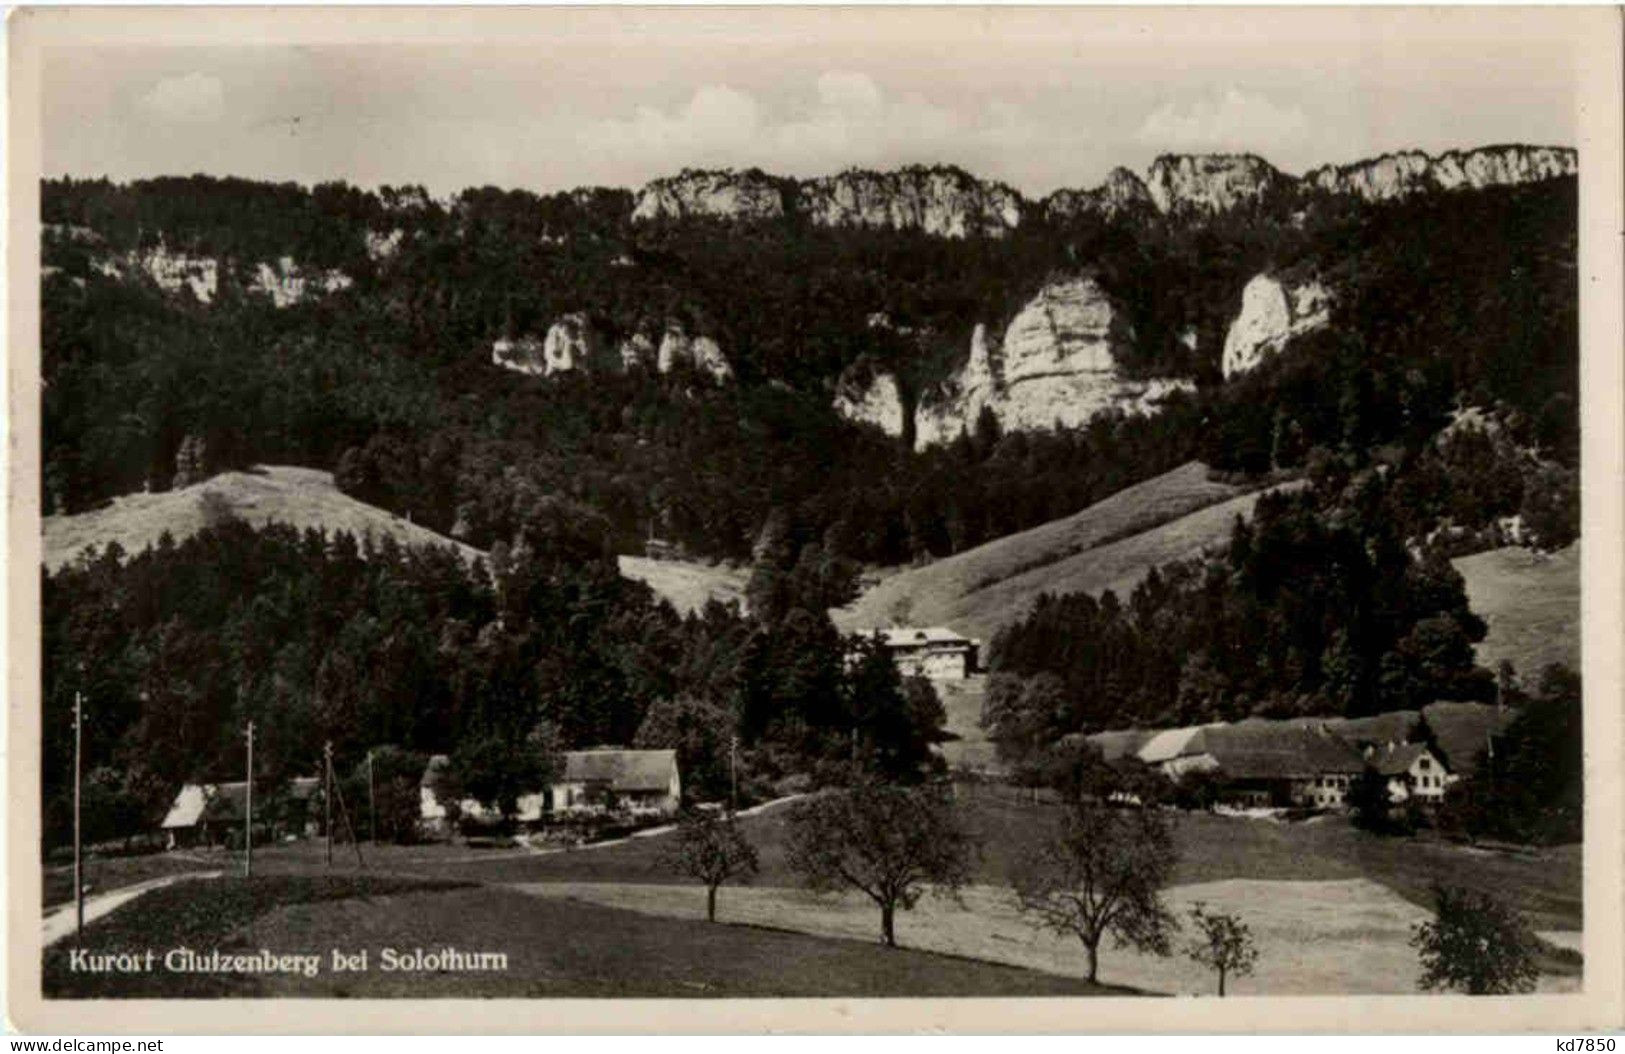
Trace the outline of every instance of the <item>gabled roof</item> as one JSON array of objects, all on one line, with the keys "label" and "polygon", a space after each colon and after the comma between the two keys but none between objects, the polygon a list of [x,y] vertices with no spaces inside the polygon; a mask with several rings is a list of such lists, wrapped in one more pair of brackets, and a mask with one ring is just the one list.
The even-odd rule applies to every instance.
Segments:
[{"label": "gabled roof", "polygon": [[1233,779],[1314,778],[1325,775],[1357,774],[1365,769],[1364,760],[1356,750],[1335,734],[1324,730],[1306,728],[1285,722],[1255,722],[1206,729],[1202,737],[1205,751],[1214,758],[1222,775]]},{"label": "gabled roof", "polygon": [[1373,753],[1367,760],[1369,765],[1380,774],[1386,776],[1396,776],[1406,774],[1420,757],[1431,754],[1425,744],[1415,743],[1403,743],[1386,747]]},{"label": "gabled roof", "polygon": [[667,790],[677,772],[676,750],[626,750],[600,749],[565,753],[565,782],[600,783],[609,785],[612,790],[626,792]]},{"label": "gabled roof", "polygon": [[958,633],[947,627],[891,627],[873,631],[886,647],[892,648],[925,646],[934,644],[941,645],[973,645],[979,642]]},{"label": "gabled roof", "polygon": [[[182,787],[161,825],[163,829],[194,827],[204,819],[229,822],[244,820],[247,814],[247,785],[244,780],[219,784],[187,784]],[[281,788],[256,781],[256,788],[263,796],[260,802],[266,802],[274,791],[281,791],[283,800],[307,801],[319,791],[320,781],[317,777],[299,777],[291,780]]]},{"label": "gabled roof", "polygon": [[1191,726],[1155,732],[1140,748],[1138,754],[1141,760],[1149,764],[1156,764],[1182,756],[1195,755],[1205,752],[1200,737],[1207,726]]},{"label": "gabled roof", "polygon": [[1128,756],[1137,756],[1154,734],[1148,730],[1121,730],[1097,733],[1089,736],[1088,741],[1097,747],[1101,752],[1103,760],[1110,762]]}]

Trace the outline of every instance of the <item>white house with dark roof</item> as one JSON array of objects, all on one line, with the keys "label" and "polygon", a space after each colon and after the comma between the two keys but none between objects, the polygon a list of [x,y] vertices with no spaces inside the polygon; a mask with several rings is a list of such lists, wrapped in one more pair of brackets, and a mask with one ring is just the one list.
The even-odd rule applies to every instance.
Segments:
[{"label": "white house with dark roof", "polygon": [[963,636],[947,627],[895,627],[873,630],[870,634],[880,641],[903,676],[919,676],[933,679],[960,680],[978,671],[978,659],[981,641]]},{"label": "white house with dark roof", "polygon": [[1454,779],[1438,756],[1423,743],[1398,743],[1370,750],[1365,762],[1386,779],[1390,801],[1399,802],[1414,798],[1427,802],[1438,802],[1443,798],[1446,788]]}]

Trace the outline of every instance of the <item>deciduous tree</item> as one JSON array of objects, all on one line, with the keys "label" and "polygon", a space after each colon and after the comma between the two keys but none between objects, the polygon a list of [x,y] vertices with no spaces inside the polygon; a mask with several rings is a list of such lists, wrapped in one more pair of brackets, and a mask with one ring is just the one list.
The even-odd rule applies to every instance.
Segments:
[{"label": "deciduous tree", "polygon": [[720,816],[712,812],[691,809],[682,814],[665,858],[668,867],[677,873],[698,879],[707,887],[707,919],[716,922],[717,889],[730,880],[748,883],[759,870],[758,851],[738,827],[732,815]]},{"label": "deciduous tree", "polygon": [[1537,939],[1517,911],[1488,893],[1436,884],[1433,888],[1436,905],[1434,920],[1415,925],[1410,942],[1418,951],[1423,969],[1418,983],[1423,990],[1456,989],[1470,995],[1504,994],[1533,991],[1539,973],[1536,961]]},{"label": "deciduous tree", "polygon": [[972,842],[945,790],[935,786],[905,787],[867,782],[846,789],[829,791],[795,806],[789,818],[788,863],[812,890],[857,889],[869,897],[881,908],[881,938],[888,947],[896,947],[894,920],[897,909],[910,910],[929,886],[940,892],[954,892],[968,880]]},{"label": "deciduous tree", "polygon": [[1258,954],[1250,929],[1237,916],[1220,912],[1208,913],[1205,903],[1197,902],[1191,909],[1190,915],[1197,934],[1187,945],[1186,954],[1192,960],[1213,970],[1217,973],[1218,995],[1222,998],[1226,993],[1226,982],[1228,976],[1247,976],[1252,973]]},{"label": "deciduous tree", "polygon": [[1068,807],[1050,838],[1030,848],[1014,865],[1010,878],[1021,911],[1035,926],[1078,937],[1086,950],[1089,981],[1098,980],[1098,949],[1105,935],[1112,935],[1117,945],[1162,955],[1170,954],[1169,932],[1177,925],[1160,895],[1178,858],[1165,817],[1153,808],[1114,808],[1081,798]]}]

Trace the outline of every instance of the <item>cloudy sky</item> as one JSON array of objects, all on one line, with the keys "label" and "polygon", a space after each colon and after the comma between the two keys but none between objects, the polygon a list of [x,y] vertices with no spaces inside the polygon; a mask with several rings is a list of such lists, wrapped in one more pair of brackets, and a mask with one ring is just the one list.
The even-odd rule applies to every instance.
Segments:
[{"label": "cloudy sky", "polygon": [[[1575,144],[1576,24],[1568,12],[1447,8],[1425,11],[1371,10],[1069,10],[1045,9],[507,12],[505,22],[418,23],[387,46],[357,39],[378,33],[351,19],[344,32],[310,35],[310,42],[223,46],[160,32],[138,47],[121,43],[50,50],[43,65],[43,166],[47,175],[135,177],[202,172],[309,183],[338,178],[365,185],[421,183],[439,195],[480,183],[548,190],[593,184],[632,186],[688,166],[750,166],[797,177],[915,162],[952,162],[1037,196],[1061,186],[1092,186],[1119,163],[1140,170],[1162,152],[1253,151],[1291,172],[1410,147],[1434,151],[1500,142]],[[241,40],[264,38],[246,26],[228,27]]]}]

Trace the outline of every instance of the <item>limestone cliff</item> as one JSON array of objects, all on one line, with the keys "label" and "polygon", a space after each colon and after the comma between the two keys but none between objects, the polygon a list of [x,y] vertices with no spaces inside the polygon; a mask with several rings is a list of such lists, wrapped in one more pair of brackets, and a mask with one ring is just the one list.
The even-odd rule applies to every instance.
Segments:
[{"label": "limestone cliff", "polygon": [[913,166],[890,172],[850,170],[837,175],[800,183],[796,192],[796,210],[815,225],[917,230],[946,237],[965,237],[971,235],[1002,236],[1020,225],[1023,201],[1019,193],[1004,184],[983,182],[956,168]]},{"label": "limestone cliff", "polygon": [[1200,155],[1162,155],[1150,165],[1146,182],[1148,193],[1162,213],[1218,213],[1258,200],[1272,191],[1290,184],[1291,180],[1261,158],[1250,154],[1204,154]]},{"label": "limestone cliff", "polygon": [[676,176],[653,181],[638,191],[632,214],[633,221],[698,217],[713,217],[735,219],[763,219],[779,217],[785,213],[785,181],[753,169],[741,172],[686,170]]},{"label": "limestone cliff", "polygon": [[[1012,319],[1000,337],[979,323],[971,335],[968,359],[958,371],[922,395],[912,420],[916,448],[947,442],[973,428],[984,409],[990,410],[1003,429],[1013,431],[1082,426],[1100,411],[1151,412],[1171,391],[1191,387],[1188,381],[1166,378],[1138,381],[1124,378],[1117,361],[1133,340],[1133,331],[1123,312],[1092,276],[1072,276],[1052,280]],[[851,418],[875,423],[893,435],[906,435],[906,405],[893,374],[871,368],[853,369],[837,387],[836,410]]]},{"label": "limestone cliff", "polygon": [[1434,158],[1418,151],[1406,151],[1342,166],[1323,166],[1307,173],[1304,182],[1325,192],[1357,196],[1368,201],[1390,200],[1426,190],[1480,189],[1491,186],[1516,185],[1576,174],[1578,157],[1573,149],[1544,146],[1501,145],[1465,151],[1451,151]]},{"label": "limestone cliff", "polygon": [[1061,189],[1041,201],[1042,212],[1052,222],[1062,222],[1087,216],[1110,219],[1156,211],[1156,205],[1145,183],[1134,172],[1122,167],[1113,169],[1099,187],[1088,190]]},{"label": "limestone cliff", "polygon": [[1259,274],[1249,281],[1243,292],[1241,308],[1228,330],[1223,353],[1222,370],[1226,380],[1255,368],[1267,356],[1277,353],[1290,339],[1328,325],[1331,305],[1331,293],[1318,281],[1291,282],[1270,274]]}]

